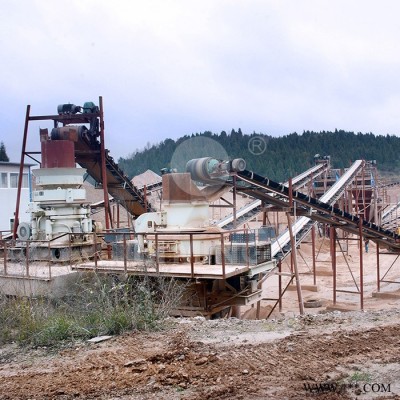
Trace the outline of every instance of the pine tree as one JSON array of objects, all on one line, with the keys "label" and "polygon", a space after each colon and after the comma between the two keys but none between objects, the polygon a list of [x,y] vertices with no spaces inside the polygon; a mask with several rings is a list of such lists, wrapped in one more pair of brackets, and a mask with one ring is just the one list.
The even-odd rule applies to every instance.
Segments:
[{"label": "pine tree", "polygon": [[6,150],[5,146],[3,142],[1,142],[0,145],[0,161],[9,162],[9,158],[6,152]]}]

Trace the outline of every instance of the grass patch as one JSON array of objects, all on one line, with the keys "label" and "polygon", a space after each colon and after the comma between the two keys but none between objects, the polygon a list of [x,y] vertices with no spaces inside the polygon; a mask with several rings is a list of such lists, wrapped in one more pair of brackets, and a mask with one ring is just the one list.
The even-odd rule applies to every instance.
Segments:
[{"label": "grass patch", "polygon": [[21,345],[40,346],[56,346],[63,343],[86,339],[101,335],[117,335],[127,331],[138,330],[154,330],[162,327],[162,320],[177,303],[181,297],[185,286],[175,279],[139,277],[129,277],[122,280],[115,276],[100,276],[93,274],[87,274],[79,283],[71,287],[70,295],[56,301],[45,298],[8,298],[0,295],[0,344],[11,342],[16,342]]},{"label": "grass patch", "polygon": [[352,382],[370,382],[371,380],[371,375],[367,373],[363,372],[361,372],[355,371],[349,378],[349,380]]}]

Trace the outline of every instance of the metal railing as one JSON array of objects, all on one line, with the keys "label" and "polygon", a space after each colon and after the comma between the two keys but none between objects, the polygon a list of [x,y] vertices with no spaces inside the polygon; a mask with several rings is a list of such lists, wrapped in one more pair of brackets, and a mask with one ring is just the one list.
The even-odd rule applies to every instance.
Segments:
[{"label": "metal railing", "polygon": [[[142,272],[144,274],[148,272],[159,274],[164,272],[172,265],[182,266],[182,270],[189,271],[190,277],[209,274],[218,275],[224,278],[239,267],[249,269],[254,266],[270,260],[270,243],[260,242],[254,230],[244,229],[237,229],[232,231],[214,232],[156,232],[147,234],[142,238],[151,245],[147,249],[139,248],[138,235],[131,230],[119,231],[110,231],[97,234],[93,233],[84,235],[64,233],[50,240],[30,240],[26,241],[6,240],[0,240],[0,250],[3,254],[3,272],[0,265],[0,274],[4,276],[17,276],[21,277],[49,279],[60,273],[69,271],[82,264],[88,269],[92,269],[96,271],[119,270],[125,274]],[[63,239],[65,244],[56,243]],[[174,239],[177,243],[176,247],[169,247],[174,245]],[[86,241],[82,241],[85,235]],[[102,265],[106,263],[109,267]]]}]

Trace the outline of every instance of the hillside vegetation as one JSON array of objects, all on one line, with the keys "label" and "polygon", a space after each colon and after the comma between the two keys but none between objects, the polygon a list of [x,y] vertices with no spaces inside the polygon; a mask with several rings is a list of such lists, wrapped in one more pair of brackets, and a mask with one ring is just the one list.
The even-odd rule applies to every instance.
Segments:
[{"label": "hillside vegetation", "polygon": [[[337,130],[333,132],[318,132],[306,131],[301,134],[294,133],[279,137],[274,137],[258,133],[247,135],[240,130],[232,130],[230,134],[224,131],[219,134],[215,134],[209,131],[185,136],[175,140],[167,139],[160,143],[146,146],[144,150],[136,150],[128,157],[119,159],[119,166],[131,177],[150,169],[157,173],[163,168],[176,168],[183,173],[185,162],[192,158],[210,156],[215,157],[244,158],[247,163],[247,168],[274,180],[283,181],[302,172],[313,165],[313,158],[315,154],[330,155],[333,168],[347,168],[355,159],[376,160],[381,174],[400,173],[400,138],[392,135],[378,136],[371,133],[364,134]],[[255,139],[265,141],[265,150],[260,154],[255,155],[250,142]]]}]

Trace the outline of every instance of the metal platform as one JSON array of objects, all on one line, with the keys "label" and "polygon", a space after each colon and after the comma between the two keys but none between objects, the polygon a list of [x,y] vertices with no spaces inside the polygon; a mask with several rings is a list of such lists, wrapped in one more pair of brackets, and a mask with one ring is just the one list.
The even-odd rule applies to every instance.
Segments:
[{"label": "metal platform", "polygon": [[109,260],[102,260],[100,261],[83,263],[72,267],[73,270],[78,270],[95,271],[98,273],[125,273],[133,275],[162,276],[181,278],[223,279],[243,274],[253,276],[255,272],[252,270],[256,267],[257,273],[267,272],[275,267],[275,261],[268,262],[254,266],[233,265],[225,264],[225,275],[222,265],[213,265],[194,263],[192,268],[191,263],[177,264],[159,264],[157,268],[154,264],[149,266],[139,262],[129,262]]}]

